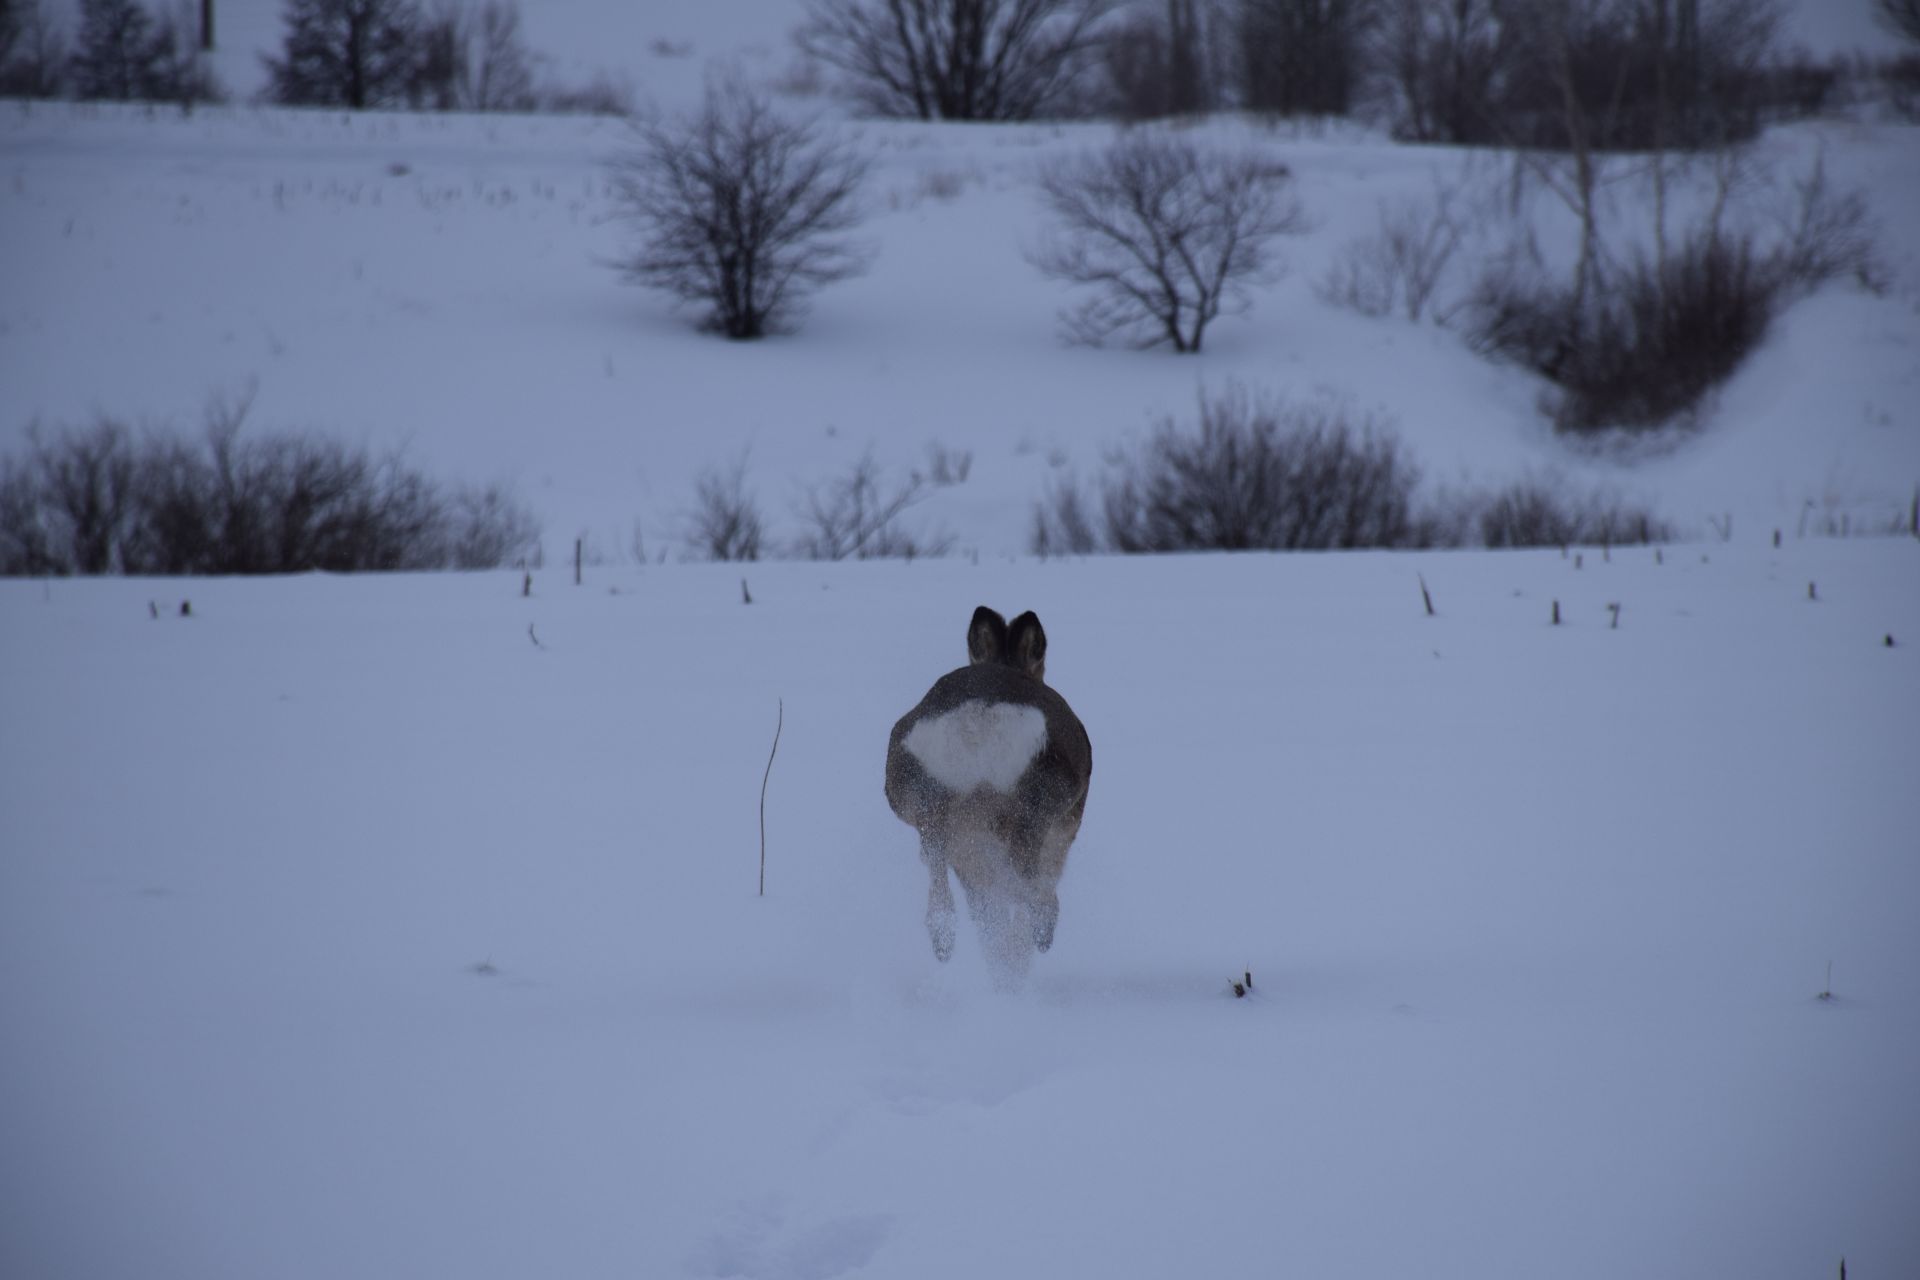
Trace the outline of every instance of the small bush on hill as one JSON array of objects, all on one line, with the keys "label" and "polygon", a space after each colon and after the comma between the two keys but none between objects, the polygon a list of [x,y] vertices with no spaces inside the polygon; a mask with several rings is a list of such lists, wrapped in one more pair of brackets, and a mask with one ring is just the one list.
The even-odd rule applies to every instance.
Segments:
[{"label": "small bush on hill", "polygon": [[810,489],[798,514],[802,529],[791,550],[799,558],[811,560],[878,559],[909,559],[944,556],[952,549],[953,537],[943,534],[916,534],[905,527],[900,517],[926,496],[927,481],[917,470],[897,485],[887,486],[871,450],[844,473]]},{"label": "small bush on hill", "polygon": [[1111,459],[1109,472],[1090,488],[1072,480],[1054,480],[1033,507],[1028,549],[1038,555],[1239,550],[1399,549],[1475,545],[1501,547],[1627,544],[1667,540],[1671,530],[1647,510],[1598,494],[1579,496],[1556,484],[1531,479],[1495,492],[1426,499],[1419,492],[1419,470],[1404,454],[1394,432],[1366,415],[1357,420],[1337,405],[1256,399],[1233,387],[1218,396],[1202,395],[1194,427],[1164,420],[1141,449]]},{"label": "small bush on hill", "polygon": [[709,468],[696,481],[695,504],[686,517],[685,542],[692,553],[699,558],[715,561],[756,561],[761,557],[765,536],[764,520],[757,501],[747,487],[747,459],[744,454],[727,468]]},{"label": "small bush on hill", "polygon": [[1804,178],[1796,179],[1774,215],[1772,235],[1729,228],[1725,214],[1730,179],[1724,177],[1717,209],[1660,257],[1637,249],[1624,264],[1602,272],[1597,254],[1589,275],[1564,285],[1548,278],[1535,262],[1516,254],[1483,273],[1466,304],[1466,328],[1475,346],[1539,372],[1559,390],[1552,410],[1557,426],[1574,432],[1658,427],[1683,416],[1733,373],[1763,339],[1774,317],[1794,299],[1833,279],[1850,276],[1872,290],[1882,286],[1868,207],[1860,192],[1839,192],[1828,182],[1823,160],[1817,159]]},{"label": "small bush on hill", "polygon": [[1477,509],[1476,525],[1481,543],[1490,548],[1584,545],[1625,545],[1670,541],[1671,529],[1645,509],[1593,497],[1582,499],[1569,496],[1559,487],[1537,480],[1526,480],[1466,504]]},{"label": "small bush on hill", "polygon": [[1616,427],[1643,428],[1663,425],[1694,407],[1706,393],[1729,376],[1764,336],[1775,312],[1782,277],[1774,262],[1757,248],[1751,235],[1692,235],[1662,266],[1640,254],[1602,290],[1590,290],[1584,303],[1571,288],[1498,270],[1483,277],[1468,303],[1470,333],[1481,349],[1513,360],[1543,375],[1560,390],[1553,417],[1560,428],[1580,432]]},{"label": "small bush on hill", "polygon": [[[1123,552],[1428,546],[1432,535],[1413,508],[1418,470],[1401,455],[1396,437],[1367,416],[1356,422],[1339,406],[1253,398],[1236,387],[1216,396],[1201,395],[1197,425],[1191,428],[1165,419],[1138,453],[1119,461],[1103,482],[1099,496],[1100,529],[1106,548]],[[1038,553],[1092,550],[1094,524],[1077,485],[1058,485],[1036,512],[1031,544]]]}]

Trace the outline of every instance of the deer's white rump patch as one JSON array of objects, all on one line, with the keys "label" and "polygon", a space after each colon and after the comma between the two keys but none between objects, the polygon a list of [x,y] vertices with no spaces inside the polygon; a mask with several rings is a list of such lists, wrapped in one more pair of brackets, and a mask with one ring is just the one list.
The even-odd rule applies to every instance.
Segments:
[{"label": "deer's white rump patch", "polygon": [[1000,792],[1010,792],[1033,759],[1041,752],[1047,743],[1046,717],[1039,708],[1023,704],[970,700],[940,715],[923,718],[904,736],[903,745],[940,784],[957,793],[969,793],[984,785]]}]

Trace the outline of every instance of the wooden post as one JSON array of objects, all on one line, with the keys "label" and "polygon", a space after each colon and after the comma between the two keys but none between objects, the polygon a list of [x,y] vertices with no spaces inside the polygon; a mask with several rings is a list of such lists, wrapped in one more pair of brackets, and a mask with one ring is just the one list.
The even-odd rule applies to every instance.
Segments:
[{"label": "wooden post", "polygon": [[583,538],[576,538],[574,564],[576,585],[582,585]]},{"label": "wooden post", "polygon": [[200,47],[202,51],[211,52],[215,48],[214,39],[215,0],[201,0],[200,11]]}]

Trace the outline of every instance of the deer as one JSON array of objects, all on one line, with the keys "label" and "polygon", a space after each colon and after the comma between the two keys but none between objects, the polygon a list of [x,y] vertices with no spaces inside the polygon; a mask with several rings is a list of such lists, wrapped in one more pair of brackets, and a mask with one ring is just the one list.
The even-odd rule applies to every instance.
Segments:
[{"label": "deer", "polygon": [[919,833],[921,856],[930,877],[926,922],[934,955],[944,964],[955,946],[955,910],[949,875],[957,876],[995,976],[1017,980],[1024,975],[1034,953],[1051,949],[1059,914],[1057,888],[1084,813],[1091,771],[1091,746],[1084,726],[1063,697],[1045,683],[1046,634],[1031,610],[1008,622],[984,604],[975,610],[967,630],[968,664],[940,677],[916,706],[897,721],[889,738],[884,791],[894,813]]}]

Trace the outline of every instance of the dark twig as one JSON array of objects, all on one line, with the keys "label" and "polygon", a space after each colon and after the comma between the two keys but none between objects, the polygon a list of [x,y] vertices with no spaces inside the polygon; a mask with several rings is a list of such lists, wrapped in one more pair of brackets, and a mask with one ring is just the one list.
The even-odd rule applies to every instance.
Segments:
[{"label": "dark twig", "polygon": [[784,701],[779,699],[776,731],[763,780],[760,802],[760,834],[761,846],[759,896],[765,896],[766,842],[765,805],[767,787],[784,720]]}]

